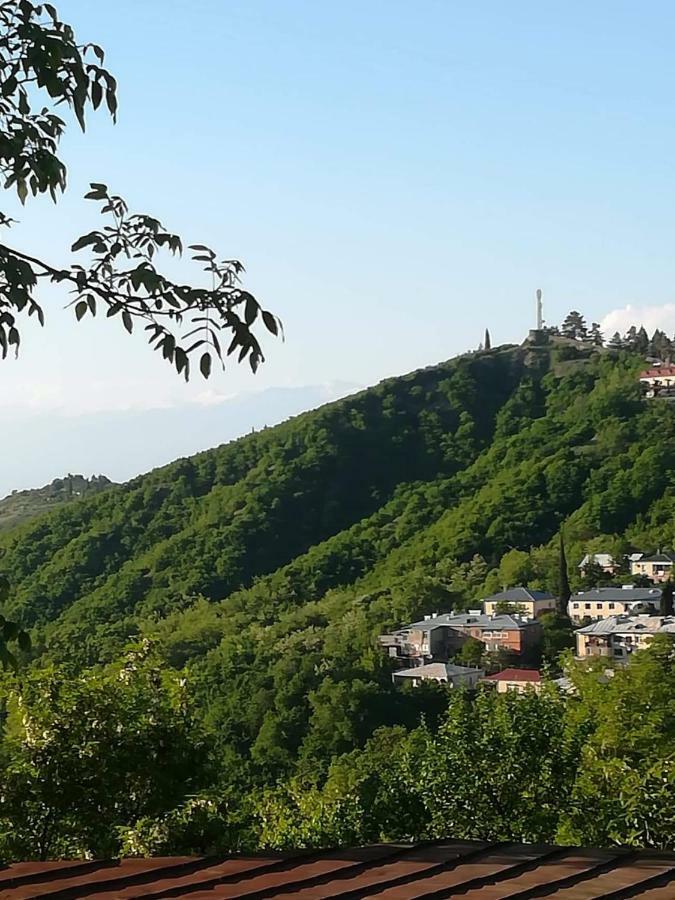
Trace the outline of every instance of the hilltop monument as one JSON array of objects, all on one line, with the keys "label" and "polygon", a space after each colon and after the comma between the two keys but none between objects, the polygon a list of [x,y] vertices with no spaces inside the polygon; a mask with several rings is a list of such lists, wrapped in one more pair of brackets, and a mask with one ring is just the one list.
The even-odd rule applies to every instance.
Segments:
[{"label": "hilltop monument", "polygon": [[536,327],[530,330],[528,336],[524,342],[529,345],[544,345],[549,343],[549,335],[544,326],[543,309],[543,295],[541,289],[537,289],[535,294],[536,300]]}]

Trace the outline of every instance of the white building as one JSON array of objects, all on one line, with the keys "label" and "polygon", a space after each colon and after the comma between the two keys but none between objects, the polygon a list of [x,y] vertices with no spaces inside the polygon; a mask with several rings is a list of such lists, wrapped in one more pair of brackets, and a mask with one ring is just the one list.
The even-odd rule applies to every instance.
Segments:
[{"label": "white building", "polygon": [[613,574],[618,569],[618,565],[610,553],[596,553],[594,554],[586,554],[578,565],[579,570],[583,573],[590,564],[598,566],[604,573]]},{"label": "white building", "polygon": [[588,619],[592,620],[603,619],[619,615],[628,615],[645,613],[650,614],[656,614],[660,613],[661,590],[656,588],[634,588],[631,584],[622,586],[598,588],[573,594],[568,604],[568,615],[573,622],[580,623]]},{"label": "white building", "polygon": [[451,688],[458,688],[463,687],[468,688],[475,687],[485,674],[484,670],[445,663],[432,663],[425,665],[393,672],[392,679],[395,684],[409,683],[418,687],[423,681],[432,681],[447,685]]}]

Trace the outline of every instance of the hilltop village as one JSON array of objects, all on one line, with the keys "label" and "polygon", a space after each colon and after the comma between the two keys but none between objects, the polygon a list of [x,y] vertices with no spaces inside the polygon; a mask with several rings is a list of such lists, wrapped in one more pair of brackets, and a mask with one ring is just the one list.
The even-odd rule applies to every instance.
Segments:
[{"label": "hilltop village", "polygon": [[[567,601],[548,592],[517,586],[481,599],[479,607],[464,613],[426,614],[423,619],[380,636],[380,644],[394,662],[393,683],[419,685],[427,680],[446,684],[450,687],[474,687],[480,683],[495,688],[499,691],[540,689],[543,676],[536,663],[540,660],[546,625],[553,618],[568,622],[577,660],[602,658],[613,664],[626,664],[633,653],[648,646],[657,633],[675,634],[672,581],[675,552],[658,550],[655,554],[633,553],[620,562],[607,553],[587,554],[577,565],[583,575],[595,570],[611,577],[619,572],[622,563],[636,583],[610,585],[572,593]],[[555,681],[564,689],[567,681],[562,677]]]},{"label": "hilltop village", "polygon": [[[539,690],[544,680],[540,666],[547,625],[557,629],[562,650],[566,643],[578,660],[602,658],[613,664],[626,664],[633,653],[648,646],[656,634],[675,634],[675,617],[673,607],[673,584],[675,552],[658,548],[654,553],[632,552],[617,560],[609,553],[587,553],[577,565],[586,582],[595,578],[598,586],[562,596],[520,585],[479,599],[475,609],[460,613],[431,613],[394,631],[380,635],[380,644],[393,662],[392,682],[416,686],[431,681],[454,687],[490,686],[499,692]],[[668,401],[675,399],[675,366],[671,361],[674,343],[659,330],[650,339],[644,329],[631,328],[625,336],[617,334],[606,344],[596,322],[588,329],[582,316],[576,310],[569,313],[560,329],[543,326],[540,290],[537,294],[537,328],[531,331],[524,345],[535,347],[552,343],[604,347],[611,350],[637,349],[644,354],[648,366],[637,375],[642,399]],[[553,679],[561,688],[570,688],[564,676]],[[490,348],[490,335],[486,329],[485,342],[478,349]]]}]

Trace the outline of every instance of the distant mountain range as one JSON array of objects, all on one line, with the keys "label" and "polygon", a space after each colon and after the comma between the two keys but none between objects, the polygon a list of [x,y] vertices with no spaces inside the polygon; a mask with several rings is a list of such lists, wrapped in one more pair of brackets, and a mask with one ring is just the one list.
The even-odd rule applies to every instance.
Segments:
[{"label": "distant mountain range", "polygon": [[252,431],[277,424],[290,417],[356,391],[361,386],[346,382],[333,382],[329,384],[270,389],[244,394],[206,405],[186,404],[176,407],[67,416],[52,413],[33,417],[6,417],[3,421],[3,445],[10,449],[0,466],[0,498],[17,489],[31,488],[48,483],[65,472],[105,472],[113,481],[120,482],[174,460],[227,442]]}]

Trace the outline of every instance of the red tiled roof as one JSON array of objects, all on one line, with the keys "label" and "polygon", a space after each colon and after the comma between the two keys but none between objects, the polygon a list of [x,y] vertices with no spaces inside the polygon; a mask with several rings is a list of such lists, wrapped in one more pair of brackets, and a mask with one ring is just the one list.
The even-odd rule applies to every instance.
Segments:
[{"label": "red tiled roof", "polygon": [[308,900],[338,898],[353,900],[373,897],[402,899],[460,897],[466,900],[497,900],[554,897],[558,900],[641,897],[647,900],[672,900],[675,895],[675,853],[618,849],[607,850],[471,841],[441,840],[414,845],[391,843],[355,849],[307,851],[212,858],[176,858],[18,863],[0,868],[0,899],[5,900],[92,898],[99,900],[162,900],[184,897],[200,900],[293,897]]},{"label": "red tiled roof", "polygon": [[539,671],[526,669],[508,668],[500,672],[486,677],[486,680],[502,681],[517,682],[515,681],[539,683],[541,680],[541,675]]},{"label": "red tiled roof", "polygon": [[666,366],[662,366],[646,370],[640,373],[640,378],[657,378],[664,375],[669,376],[675,376],[675,365],[670,365]]}]

